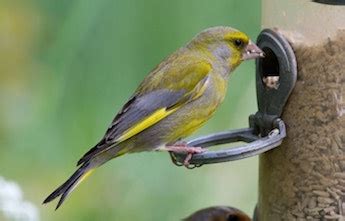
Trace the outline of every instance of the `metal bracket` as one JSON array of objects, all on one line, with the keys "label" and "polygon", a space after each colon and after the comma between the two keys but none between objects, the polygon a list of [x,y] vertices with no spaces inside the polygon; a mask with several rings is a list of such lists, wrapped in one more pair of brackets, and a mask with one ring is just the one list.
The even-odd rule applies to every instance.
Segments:
[{"label": "metal bracket", "polygon": [[[189,146],[196,146],[206,148],[216,145],[231,143],[242,141],[248,143],[235,147],[230,147],[214,151],[207,151],[203,153],[193,155],[190,164],[187,168],[194,168],[206,164],[217,163],[242,159],[260,154],[279,146],[286,135],[285,125],[283,121],[279,118],[281,115],[286,102],[296,82],[297,70],[296,60],[292,48],[283,36],[279,32],[269,29],[264,29],[257,38],[257,44],[265,53],[265,58],[258,59],[256,63],[256,78],[258,107],[259,111],[255,114],[249,117],[250,128],[236,130],[217,133],[197,138],[186,143]],[[185,154],[170,153],[173,162],[178,166],[183,166],[183,162],[186,156]],[[268,87],[264,79],[271,78],[278,80],[277,87]]]},{"label": "metal bracket", "polygon": [[[248,143],[247,145],[244,145],[233,148],[226,148],[221,150],[213,151],[208,151],[204,153],[194,155],[190,162],[192,168],[197,167],[206,164],[218,163],[237,160],[257,155],[263,153],[276,147],[280,145],[283,139],[286,135],[285,125],[283,121],[277,118],[274,124],[274,128],[269,135],[262,138],[254,134],[254,128],[249,128],[241,129],[224,132],[217,133],[195,139],[186,143],[190,146],[196,146],[205,148],[216,145],[231,143],[242,141]],[[186,155],[178,154],[172,154],[175,159],[178,163],[175,165],[181,166],[184,159]]]}]

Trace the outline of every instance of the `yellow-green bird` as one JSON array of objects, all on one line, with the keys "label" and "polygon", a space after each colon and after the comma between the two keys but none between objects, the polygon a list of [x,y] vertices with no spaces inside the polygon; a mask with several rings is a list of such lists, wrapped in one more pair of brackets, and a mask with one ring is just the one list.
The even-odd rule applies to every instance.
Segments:
[{"label": "yellow-green bird", "polygon": [[143,81],[128,101],[117,114],[107,130],[103,138],[78,161],[79,168],[72,176],[45,199],[43,203],[47,203],[61,196],[56,209],[61,205],[74,188],[96,168],[110,160],[125,154],[144,151],[161,150],[180,153],[187,153],[186,166],[193,154],[202,152],[201,148],[187,146],[175,143],[181,139],[186,137],[204,124],[213,114],[217,108],[222,102],[226,93],[229,74],[244,60],[262,57],[263,53],[256,45],[252,43],[246,34],[230,27],[213,27],[203,31],[197,35],[185,46],[176,51],[160,63]]}]

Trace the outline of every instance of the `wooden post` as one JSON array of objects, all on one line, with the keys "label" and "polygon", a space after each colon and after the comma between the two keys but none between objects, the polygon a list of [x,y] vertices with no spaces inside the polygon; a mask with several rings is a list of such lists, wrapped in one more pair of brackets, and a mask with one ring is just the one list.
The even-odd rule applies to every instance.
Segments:
[{"label": "wooden post", "polygon": [[263,28],[277,28],[289,41],[294,49],[297,61],[298,73],[296,85],[285,108],[282,118],[287,126],[287,136],[281,146],[260,156],[259,181],[258,221],[298,220],[345,220],[345,31],[340,29],[345,29],[345,6],[329,6],[312,2],[308,0],[263,0]]}]

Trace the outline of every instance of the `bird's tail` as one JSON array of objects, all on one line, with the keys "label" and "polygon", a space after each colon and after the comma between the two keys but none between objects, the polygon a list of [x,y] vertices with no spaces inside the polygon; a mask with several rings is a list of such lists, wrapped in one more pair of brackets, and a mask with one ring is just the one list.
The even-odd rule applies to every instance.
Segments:
[{"label": "bird's tail", "polygon": [[45,199],[43,203],[44,204],[51,202],[51,201],[60,196],[62,196],[61,197],[56,207],[56,209],[58,209],[64,201],[69,194],[84,180],[93,172],[94,168],[90,166],[89,165],[89,161],[81,166],[80,166],[78,170],[74,172],[70,178],[64,183],[60,186]]}]

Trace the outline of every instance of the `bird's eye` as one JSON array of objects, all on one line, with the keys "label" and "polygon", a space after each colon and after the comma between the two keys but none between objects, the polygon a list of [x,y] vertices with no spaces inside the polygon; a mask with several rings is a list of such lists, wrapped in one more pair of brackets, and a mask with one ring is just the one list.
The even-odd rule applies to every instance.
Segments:
[{"label": "bird's eye", "polygon": [[238,216],[234,214],[229,214],[227,218],[227,221],[239,221],[240,220]]},{"label": "bird's eye", "polygon": [[243,43],[243,41],[239,39],[235,39],[234,43],[236,46],[237,47],[242,47]]}]

